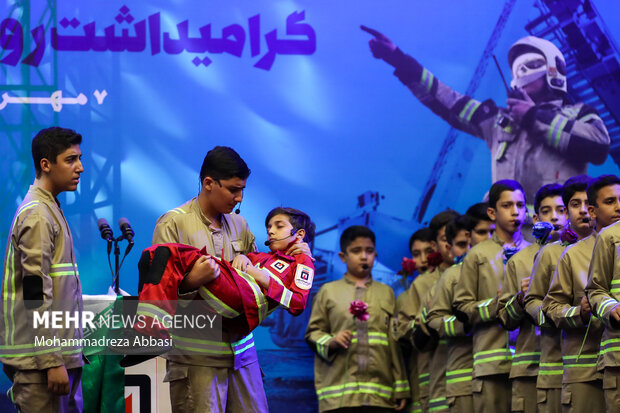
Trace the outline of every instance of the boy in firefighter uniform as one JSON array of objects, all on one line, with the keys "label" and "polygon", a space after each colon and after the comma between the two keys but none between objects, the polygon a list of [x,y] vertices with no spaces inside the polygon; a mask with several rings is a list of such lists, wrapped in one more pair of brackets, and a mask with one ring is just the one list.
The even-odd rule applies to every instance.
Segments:
[{"label": "boy in firefighter uniform", "polygon": [[512,403],[511,411],[516,412],[537,413],[537,400],[531,395],[536,393],[536,378],[538,374],[538,369],[540,352],[539,341],[539,330],[526,315],[523,303],[523,297],[529,283],[535,256],[541,247],[549,241],[559,240],[560,232],[566,225],[566,216],[561,196],[562,192],[562,186],[555,184],[547,184],[538,190],[534,204],[534,229],[533,234],[537,241],[514,255],[507,263],[498,306],[499,311],[498,315],[500,322],[505,329],[511,331],[518,329],[515,347],[515,354],[513,358],[510,373],[510,378],[512,382]]},{"label": "boy in firefighter uniform", "polygon": [[410,335],[413,347],[416,353],[421,406],[423,412],[436,411],[448,411],[445,388],[445,359],[443,355],[447,344],[445,340],[438,341],[436,332],[427,326],[427,315],[434,296],[434,288],[438,280],[446,269],[452,266],[454,259],[451,253],[451,246],[446,233],[447,225],[459,216],[454,210],[447,210],[439,213],[430,220],[429,227],[434,235],[434,240],[437,247],[436,257],[431,260],[434,267],[433,274],[437,276],[432,278],[434,282],[422,297],[421,304],[421,309],[414,319],[413,331]]},{"label": "boy in firefighter uniform", "polygon": [[[446,227],[445,233],[447,242],[451,245],[451,257],[453,263],[458,261],[458,264],[454,264],[443,272],[440,278],[430,291],[428,301],[423,310],[427,327],[432,336],[437,336],[437,346],[432,351],[430,363],[430,384],[429,411],[447,411],[454,408],[456,399],[453,395],[448,395],[447,384],[447,370],[449,362],[450,345],[454,344],[458,352],[458,344],[449,342],[453,330],[447,331],[444,327],[444,316],[433,313],[435,302],[445,297],[447,284],[445,282],[446,277],[452,278],[454,273],[460,273],[460,262],[470,248],[470,232],[467,228],[468,221],[466,216],[460,216],[453,219]],[[471,351],[468,358],[471,365]],[[471,378],[471,369],[468,376]],[[454,378],[451,373],[450,378]]]},{"label": "boy in firefighter uniform", "polygon": [[343,278],[323,285],[314,298],[311,315],[305,335],[306,341],[315,353],[315,386],[321,412],[387,412],[403,409],[410,392],[400,349],[394,337],[394,326],[395,299],[391,288],[372,279],[371,271],[376,256],[374,232],[362,226],[351,226],[344,231],[340,240],[340,257],[348,269]]},{"label": "boy in firefighter uniform", "polygon": [[508,61],[513,77],[511,85],[518,95],[511,91],[507,101],[508,108],[500,108],[490,99],[482,102],[457,92],[444,84],[412,57],[405,54],[384,35],[372,29],[362,26],[363,30],[375,37],[368,42],[373,56],[383,60],[395,68],[394,75],[426,106],[452,126],[485,141],[491,152],[492,180],[515,179],[523,185],[527,199],[533,199],[536,191],[541,185],[562,182],[572,176],[586,172],[588,163],[603,164],[609,151],[610,139],[604,124],[595,109],[583,103],[569,104],[566,99],[567,83],[565,62],[563,55],[555,45],[547,40],[531,36],[524,37],[513,44],[508,52]]},{"label": "boy in firefighter uniform", "polygon": [[[437,331],[440,339],[447,340],[447,348],[445,372],[447,404],[451,412],[458,413],[473,412],[472,387],[473,364],[472,341],[468,326],[457,320],[453,313],[453,299],[455,289],[460,277],[463,256],[453,252],[456,264],[444,271],[436,285],[432,304],[427,316],[429,327]],[[487,207],[484,203],[484,215],[477,212],[481,209],[479,203],[468,209],[464,217],[457,219],[447,227],[446,231],[451,244],[459,246],[462,241],[463,230],[469,235],[471,248],[485,239],[481,234],[471,235],[475,229],[479,229],[491,222],[486,213]],[[486,239],[490,237],[490,231],[486,230]],[[461,228],[461,220],[465,221],[464,228]]]},{"label": "boy in firefighter uniform", "polygon": [[[80,382],[84,356],[80,346],[68,347],[54,342],[54,340],[81,339],[83,334],[81,327],[55,328],[33,325],[33,314],[49,311],[64,311],[73,314],[82,311],[82,293],[71,233],[57,197],[62,191],[76,191],[83,170],[80,146],[82,137],[72,130],[56,127],[40,130],[32,142],[32,152],[36,175],[35,180],[16,212],[9,234],[3,269],[0,316],[0,358],[5,372],[14,384],[8,394],[20,413],[75,412],[82,412],[82,392]],[[37,337],[44,340],[43,344],[36,344]]]},{"label": "boy in firefighter uniform", "polygon": [[[430,271],[420,274],[413,282],[408,289],[400,295],[397,300],[398,323],[397,338],[405,352],[410,351],[409,358],[409,365],[414,367],[409,369],[409,378],[411,385],[416,387],[412,391],[412,398],[410,410],[416,412],[427,412],[429,408],[430,384],[430,353],[414,343],[414,333],[421,333],[423,337],[428,335],[425,325],[421,327],[424,331],[416,329],[420,324],[424,324],[422,311],[427,300],[427,295],[440,276],[441,272],[450,265],[449,246],[445,239],[445,227],[450,220],[458,215],[455,211],[446,210],[433,217],[429,226],[429,234],[430,246],[437,251],[426,256],[426,262],[422,261],[422,266],[427,265]],[[424,254],[416,254],[416,249],[420,242],[417,238],[412,244],[412,255],[416,261]],[[417,231],[412,238],[416,237]]]},{"label": "boy in firefighter uniform", "polygon": [[[167,372],[164,380],[170,383],[170,395],[173,413],[200,412],[267,412],[268,407],[252,333],[241,339],[233,338],[224,331],[220,342],[213,341],[206,332],[199,329],[184,329],[176,339],[189,349],[188,354],[167,355]],[[201,189],[197,197],[168,212],[158,219],[153,236],[152,244],[180,243],[198,248],[205,247],[208,254],[230,262],[238,255],[256,251],[255,239],[246,222],[240,215],[230,213],[243,198],[243,193],[250,171],[243,159],[232,148],[219,146],[209,151],[205,157],[200,172]],[[179,287],[179,300],[203,299],[197,295],[199,287],[216,278],[215,266],[207,257],[195,263]],[[310,254],[307,244],[294,244],[286,255]]]},{"label": "boy in firefighter uniform", "polygon": [[590,220],[587,209],[588,205],[586,191],[590,178],[584,175],[579,175],[568,180],[562,188],[562,199],[568,213],[569,226],[561,235],[561,240],[543,246],[536,256],[528,289],[525,294],[524,299],[525,309],[533,323],[540,328],[540,361],[536,383],[537,393],[537,408],[540,413],[561,413],[562,359],[560,344],[560,336],[561,330],[555,327],[552,322],[545,317],[542,311],[542,302],[547,292],[560,257],[565,248],[580,239],[585,238],[591,234]]},{"label": "boy in firefighter uniform", "polygon": [[520,228],[526,217],[525,195],[519,182],[504,179],[493,184],[489,192],[489,205],[488,214],[496,223],[495,233],[491,239],[484,241],[472,248],[463,261],[460,280],[456,287],[454,300],[455,314],[460,321],[471,326],[473,336],[474,378],[472,382],[474,411],[509,411],[511,403],[511,390],[508,376],[511,366],[512,353],[509,347],[506,333],[497,322],[497,294],[504,272],[506,260],[515,253],[530,244],[523,240]]},{"label": "boy in firefighter uniform", "polygon": [[[410,285],[408,289],[399,295],[396,300],[397,322],[397,328],[396,337],[401,347],[405,359],[410,389],[410,404],[406,410],[416,413],[422,412],[422,406],[420,400],[420,386],[417,351],[412,347],[412,335],[416,316],[420,313],[422,296],[435,281],[435,271],[429,271],[428,256],[435,252],[437,247],[433,232],[430,228],[422,228],[413,233],[408,244],[419,273]],[[423,376],[422,385],[428,385],[427,377]]]},{"label": "boy in firefighter uniform", "polygon": [[620,242],[620,224],[616,223],[601,231],[597,238],[590,267],[586,291],[592,310],[592,314],[599,318],[605,324],[601,345],[602,364],[604,368],[603,385],[607,413],[620,413],[620,262],[618,254]]},{"label": "boy in firefighter uniform", "polygon": [[[597,361],[599,356],[602,328],[601,320],[591,316],[591,310],[585,292],[588,271],[596,238],[594,234],[566,248],[560,259],[548,292],[543,301],[543,311],[554,323],[559,328],[563,329],[561,343],[563,362],[563,379],[561,401],[565,411],[576,412],[589,411],[593,413],[605,411],[602,383],[602,376],[598,370]],[[620,179],[612,175],[604,175],[593,180],[587,189],[590,216],[596,220],[595,232],[598,232],[620,219]]]}]

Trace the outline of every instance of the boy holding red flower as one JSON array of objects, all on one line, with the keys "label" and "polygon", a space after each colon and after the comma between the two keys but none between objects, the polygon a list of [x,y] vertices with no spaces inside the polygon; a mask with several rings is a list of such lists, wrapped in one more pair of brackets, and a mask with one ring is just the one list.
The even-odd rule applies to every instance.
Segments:
[{"label": "boy holding red flower", "polygon": [[400,350],[393,335],[394,326],[395,300],[393,292],[389,286],[373,280],[371,272],[376,257],[375,234],[365,226],[351,226],[344,231],[340,240],[341,251],[338,255],[348,268],[343,278],[323,285],[314,299],[311,315],[305,336],[307,343],[315,352],[315,386],[319,403],[319,412],[344,412],[349,411],[362,412],[402,411],[409,396],[409,388]]}]

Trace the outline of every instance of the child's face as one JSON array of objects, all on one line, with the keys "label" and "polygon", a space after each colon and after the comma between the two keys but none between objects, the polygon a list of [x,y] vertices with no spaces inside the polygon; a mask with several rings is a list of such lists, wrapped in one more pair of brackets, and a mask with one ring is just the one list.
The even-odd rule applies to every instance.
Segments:
[{"label": "child's face", "polygon": [[[590,229],[592,223],[589,219],[587,193],[584,191],[580,191],[574,193],[574,194],[569,201],[567,207],[569,220],[571,228],[575,231],[580,232],[586,231]],[[588,218],[588,223],[583,221]]]},{"label": "child's face", "polygon": [[495,208],[488,208],[489,215],[495,222],[498,229],[500,228],[507,233],[512,234],[519,232],[522,224],[526,217],[526,207],[525,198],[523,192],[519,190],[512,191],[510,190],[504,190],[501,194],[496,204]]},{"label": "child's face", "polygon": [[566,210],[563,204],[563,202],[560,196],[550,196],[542,200],[537,214],[535,214],[534,221],[548,222],[554,225],[554,229],[549,236],[553,239],[557,239],[559,236],[559,231],[565,227],[567,222],[567,217]]},{"label": "child's face", "polygon": [[54,163],[47,161],[42,169],[48,176],[49,180],[52,185],[51,191],[55,196],[64,191],[76,191],[79,181],[80,175],[84,170],[81,160],[82,155],[80,146],[76,144],[68,148],[57,156]]},{"label": "child's face", "polygon": [[277,214],[270,219],[266,228],[269,241],[273,241],[269,245],[270,250],[273,252],[277,250],[285,250],[296,238],[299,231],[296,234],[292,225],[289,220],[289,216],[282,214]]},{"label": "child's face", "polygon": [[485,240],[491,238],[493,233],[495,229],[495,223],[485,220],[480,220],[473,229],[471,233],[471,245],[472,247]]},{"label": "child's face", "polygon": [[451,245],[447,242],[447,238],[445,232],[446,226],[444,226],[438,231],[436,241],[438,251],[442,256],[444,260],[444,263],[449,264],[453,263],[453,257],[451,253]]},{"label": "child's face", "polygon": [[616,222],[620,219],[620,185],[615,184],[600,188],[597,195],[597,202],[595,206],[591,205],[588,208],[591,216],[596,219],[597,231]]},{"label": "child's face", "polygon": [[434,242],[431,242],[419,240],[415,240],[412,245],[411,251],[412,257],[415,260],[417,269],[420,273],[424,273],[428,268],[428,255],[436,251],[436,246]]},{"label": "child's face", "polygon": [[468,252],[470,248],[470,232],[464,229],[459,231],[452,241],[451,249],[451,253],[453,257],[458,257]]},{"label": "child's face", "polygon": [[339,255],[341,259],[347,266],[347,273],[358,278],[364,278],[370,274],[376,257],[376,252],[375,245],[371,239],[366,237],[359,237],[354,239],[352,243],[347,247],[345,252],[340,252]]}]

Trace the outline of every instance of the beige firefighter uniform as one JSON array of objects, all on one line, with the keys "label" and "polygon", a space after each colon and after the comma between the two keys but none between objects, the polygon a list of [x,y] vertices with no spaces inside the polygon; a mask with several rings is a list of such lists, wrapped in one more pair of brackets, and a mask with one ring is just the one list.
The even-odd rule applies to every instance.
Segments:
[{"label": "beige firefighter uniform", "polygon": [[561,343],[563,366],[563,380],[561,401],[564,409],[580,413],[586,407],[592,413],[604,411],[604,396],[602,388],[602,377],[597,368],[602,330],[602,325],[597,318],[591,317],[587,326],[581,316],[581,301],[585,294],[585,285],[596,236],[594,234],[566,248],[560,259],[548,292],[543,301],[543,311],[562,332]]},{"label": "beige firefighter uniform", "polygon": [[[31,186],[13,219],[4,260],[0,314],[0,358],[8,375],[13,381],[12,397],[21,412],[70,411],[68,406],[78,403],[81,411],[81,389],[79,383],[83,361],[82,349],[79,342],[83,337],[82,329],[73,325],[68,328],[52,328],[43,324],[35,327],[33,318],[35,312],[64,311],[74,314],[82,312],[82,292],[70,229],[58,202],[50,192],[38,187]],[[72,379],[69,396],[54,396],[47,388],[47,369],[64,365]],[[52,407],[48,406],[43,411],[40,404],[48,402]]]},{"label": "beige firefighter uniform", "polygon": [[512,394],[511,411],[516,412],[537,413],[537,399],[531,396],[536,393],[536,381],[540,356],[539,339],[539,328],[533,324],[526,314],[523,304],[523,293],[521,289],[521,281],[525,278],[530,277],[535,257],[540,248],[540,244],[534,243],[523,249],[510,258],[507,262],[498,307],[498,315],[500,322],[505,329],[511,331],[519,329],[509,376],[512,381]]},{"label": "beige firefighter uniform", "polygon": [[573,176],[587,173],[587,163],[603,164],[609,150],[610,138],[603,122],[594,108],[582,103],[571,104],[565,103],[561,99],[538,104],[534,109],[529,111],[519,125],[508,119],[505,109],[499,107],[490,99],[481,102],[469,96],[461,94],[443,83],[411,56],[405,54],[397,48],[389,62],[395,67],[394,75],[426,106],[452,126],[485,141],[491,153],[492,182],[502,179],[515,179],[523,185],[527,199],[534,199],[536,191],[542,185],[564,181]]},{"label": "beige firefighter uniform", "polygon": [[[440,339],[436,330],[432,328],[428,325],[428,313],[434,299],[437,283],[436,281],[425,295],[422,301],[422,308],[415,320],[413,339],[413,344],[419,355],[418,360],[422,357],[426,364],[425,368],[428,375],[428,393],[426,396],[427,402],[423,402],[423,408],[426,407],[425,411],[434,412],[448,412],[448,405],[446,397],[446,373],[447,351],[447,339]],[[439,273],[441,278],[443,273],[440,269]]]},{"label": "beige firefighter uniform", "polygon": [[[267,412],[268,408],[252,334],[234,342],[227,338],[227,333],[223,332],[221,342],[215,342],[199,329],[184,329],[175,333],[175,345],[180,345],[189,351],[185,354],[167,355],[167,374],[164,381],[170,382],[170,395],[174,413],[183,412],[194,412],[194,408],[216,412],[233,411],[233,406],[243,406],[246,412]],[[197,199],[197,197],[168,212],[158,219],[153,236],[152,244],[179,243],[199,248],[205,247],[208,254],[230,261],[240,254],[245,254],[256,251],[255,239],[243,217],[235,214],[220,214],[220,226],[216,227],[203,213]],[[191,377],[202,377],[206,380],[217,379],[217,384],[203,385],[204,379],[199,386],[197,380],[190,380]],[[194,299],[198,293],[192,292],[179,297],[183,299]],[[221,379],[226,383],[221,386]]]},{"label": "beige firefighter uniform", "polygon": [[[445,375],[445,391],[446,403],[450,412],[473,412],[472,383],[473,368],[472,339],[465,330],[465,325],[454,317],[452,306],[455,288],[460,276],[462,263],[460,263],[445,270],[434,288],[433,300],[427,315],[427,323],[429,327],[437,332],[440,340],[446,340],[446,344],[444,360],[445,366],[442,370]],[[442,357],[437,357],[438,361]]]},{"label": "beige firefighter uniform", "polygon": [[[322,285],[312,304],[312,311],[305,336],[307,343],[315,352],[315,385],[320,412],[342,408],[361,406],[371,406],[387,408],[395,408],[397,400],[409,398],[410,392],[401,351],[394,336],[395,328],[395,301],[393,291],[389,286],[371,279],[366,283],[366,287],[358,287],[350,279],[345,278]],[[330,349],[330,343],[334,336],[343,329],[353,331],[353,338],[348,349]],[[349,311],[350,303],[355,300],[362,300],[368,305],[369,321],[358,321]]]},{"label": "beige firefighter uniform", "polygon": [[603,385],[607,412],[620,412],[620,323],[611,315],[612,311],[620,306],[620,260],[617,255],[620,247],[620,225],[616,223],[604,229],[597,238],[590,267],[586,290],[593,314],[605,324],[600,349],[604,370]]},{"label": "beige firefighter uniform", "polygon": [[[512,353],[508,343],[508,334],[499,324],[497,317],[497,292],[504,275],[504,244],[495,233],[491,239],[483,241],[472,248],[463,261],[460,280],[455,291],[454,304],[457,318],[471,326],[473,337],[474,379],[472,383],[473,391],[474,405],[475,411],[509,411],[511,402],[511,391],[508,376],[511,367]],[[521,249],[530,244],[520,239],[517,248]]]},{"label": "beige firefighter uniform", "polygon": [[425,295],[439,279],[440,273],[438,269],[419,275],[412,283],[409,288],[398,297],[397,304],[397,339],[401,345],[404,353],[409,355],[408,370],[408,374],[411,391],[411,406],[408,406],[409,410],[416,413],[428,410],[428,403],[430,375],[428,370],[429,360],[428,354],[424,352],[418,352],[413,346],[413,336],[416,319],[421,313],[422,309],[422,302]]},{"label": "beige firefighter uniform", "polygon": [[562,357],[560,343],[560,337],[561,329],[556,328],[554,324],[544,316],[542,309],[542,302],[548,290],[560,257],[566,246],[558,241],[544,246],[539,251],[534,262],[529,287],[524,297],[525,309],[531,321],[540,328],[540,359],[537,382],[536,380],[538,409],[540,413],[559,413],[561,409],[562,367]]}]

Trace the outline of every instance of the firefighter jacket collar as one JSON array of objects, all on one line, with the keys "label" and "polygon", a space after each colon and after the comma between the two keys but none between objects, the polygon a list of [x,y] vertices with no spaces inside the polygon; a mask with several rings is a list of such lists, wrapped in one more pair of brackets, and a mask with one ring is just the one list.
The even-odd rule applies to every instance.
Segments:
[{"label": "firefighter jacket collar", "polygon": [[33,185],[29,186],[29,191],[36,191],[42,197],[47,199],[51,202],[54,202],[60,209],[60,202],[48,191],[40,187]]},{"label": "firefighter jacket collar", "polygon": [[[501,240],[495,231],[491,239],[491,240],[496,243],[501,247],[504,248],[505,246],[509,246],[513,244],[511,243],[506,243],[502,240]],[[514,244],[518,250],[521,250],[523,245],[523,247],[528,245],[527,242],[524,246],[523,243],[524,239],[521,233],[519,233],[519,237],[515,240]]]},{"label": "firefighter jacket collar", "polygon": [[203,223],[212,231],[218,231],[226,225],[232,225],[229,221],[228,214],[218,214],[221,221],[221,228],[216,228],[212,227],[213,221],[206,217],[201,208],[197,196],[191,200],[191,204],[190,206],[194,211],[200,218]]},{"label": "firefighter jacket collar", "polygon": [[[350,279],[345,275],[344,274],[343,279],[346,283],[354,285],[356,282]],[[372,274],[365,283],[368,286],[372,284],[373,281]]]}]

